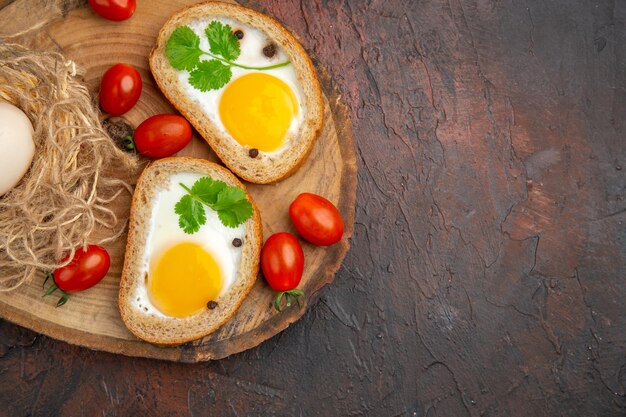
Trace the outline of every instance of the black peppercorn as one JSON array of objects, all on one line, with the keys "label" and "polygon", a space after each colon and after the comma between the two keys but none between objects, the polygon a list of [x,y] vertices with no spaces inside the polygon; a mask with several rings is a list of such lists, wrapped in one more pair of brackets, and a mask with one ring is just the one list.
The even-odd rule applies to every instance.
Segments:
[{"label": "black peppercorn", "polygon": [[269,44],[263,48],[263,53],[266,57],[271,58],[276,54],[276,45],[273,43],[271,43]]},{"label": "black peppercorn", "polygon": [[236,30],[234,33],[235,37],[240,40],[244,37],[244,35],[243,31],[239,30]]},{"label": "black peppercorn", "polygon": [[253,148],[249,150],[249,156],[252,158],[256,158],[258,156],[259,152],[259,150],[255,148]]},{"label": "black peppercorn", "polygon": [[234,238],[232,242],[232,244],[234,247],[238,247],[242,246],[242,240],[238,238]]},{"label": "black peppercorn", "polygon": [[214,301],[209,301],[207,304],[207,308],[211,310],[215,309],[218,305],[218,303]]}]

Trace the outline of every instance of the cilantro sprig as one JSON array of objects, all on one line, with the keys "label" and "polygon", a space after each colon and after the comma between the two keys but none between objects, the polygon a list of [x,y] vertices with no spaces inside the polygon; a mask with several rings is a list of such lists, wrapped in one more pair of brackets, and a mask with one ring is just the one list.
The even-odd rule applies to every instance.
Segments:
[{"label": "cilantro sprig", "polygon": [[227,227],[234,228],[248,220],[254,214],[251,202],[247,199],[245,191],[239,187],[229,186],[224,182],[206,177],[202,177],[195,182],[191,188],[182,183],[178,184],[188,192],[175,204],[175,211],[179,216],[179,226],[186,234],[192,234],[198,231],[201,225],[206,224],[206,215],[204,205],[216,211],[221,222]]},{"label": "cilantro sprig", "polygon": [[[194,88],[204,92],[221,88],[229,82],[232,77],[231,67],[237,67],[250,70],[268,70],[289,65],[290,61],[282,62],[274,65],[258,67],[239,64],[235,62],[240,55],[241,51],[239,39],[235,36],[230,25],[224,24],[218,21],[211,21],[204,31],[209,43],[209,51],[201,50],[200,45],[200,38],[189,26],[182,26],[175,29],[166,43],[165,52],[171,65],[176,69],[190,71],[189,82]],[[207,55],[213,59],[207,60],[200,60],[201,55]]]}]

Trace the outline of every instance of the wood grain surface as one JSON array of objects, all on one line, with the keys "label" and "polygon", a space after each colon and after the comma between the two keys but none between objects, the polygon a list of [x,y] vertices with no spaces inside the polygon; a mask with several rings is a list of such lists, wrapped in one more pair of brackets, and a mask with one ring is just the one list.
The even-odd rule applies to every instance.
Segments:
[{"label": "wood grain surface", "polygon": [[[128,355],[191,362],[221,358],[257,345],[284,329],[299,318],[305,311],[308,301],[304,300],[301,308],[286,309],[279,313],[271,307],[275,294],[262,279],[258,279],[253,288],[231,320],[211,335],[183,346],[168,348],[157,347],[139,340],[128,331],[121,319],[117,304],[119,283],[124,257],[126,239],[120,239],[105,246],[111,255],[111,268],[103,282],[71,300],[64,308],[55,308],[55,300],[41,297],[43,277],[39,277],[15,291],[3,295],[0,301],[0,316],[51,337],[90,348]],[[350,123],[346,107],[342,105],[327,76],[322,74],[323,85],[330,95],[326,99],[323,129],[309,156],[301,168],[290,177],[272,185],[246,185],[260,210],[264,237],[280,231],[296,232],[288,216],[288,205],[303,191],[324,195],[338,207],[347,225],[341,243],[325,248],[303,243],[306,267],[299,287],[314,301],[316,291],[332,280],[348,248],[348,240],[353,230],[356,179],[356,163]],[[19,41],[37,48],[58,50],[77,63],[84,79],[94,97],[98,94],[99,82],[106,69],[119,62],[130,64],[139,71],[144,81],[140,101],[122,117],[132,126],[137,126],[148,117],[161,113],[176,113],[174,109],[158,89],[148,66],[148,57],[158,32],[172,14],[192,3],[188,0],[140,2],[136,11],[138,18],[115,23],[101,18],[88,7],[78,8],[42,30],[25,31]],[[202,138],[195,134],[191,144],[178,154],[217,161],[217,157]],[[112,207],[122,220],[129,219],[130,195],[113,202]],[[21,20],[27,30],[32,24],[29,14],[13,13],[13,22]],[[48,2],[49,16],[57,13]],[[48,41],[42,41],[42,31]]]},{"label": "wood grain surface", "polygon": [[257,348],[220,361],[189,365],[130,358],[86,350],[44,337],[5,322],[0,328],[1,399],[6,415],[201,416],[579,416],[617,417],[626,415],[626,145],[626,3],[621,1],[451,0],[447,1],[253,0],[245,4],[276,16],[297,34],[337,84],[351,112],[359,166],[356,219],[351,248],[336,278],[300,321]]}]

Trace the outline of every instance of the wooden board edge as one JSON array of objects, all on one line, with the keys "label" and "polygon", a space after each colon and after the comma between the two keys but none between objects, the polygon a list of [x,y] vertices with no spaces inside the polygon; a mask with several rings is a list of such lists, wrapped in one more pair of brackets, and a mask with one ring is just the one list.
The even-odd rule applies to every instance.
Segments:
[{"label": "wooden board edge", "polygon": [[19,311],[4,303],[0,303],[0,316],[6,320],[56,340],[95,350],[133,357],[141,357],[190,363],[211,360],[221,359],[254,347],[274,336],[302,317],[310,305],[317,301],[321,289],[332,281],[350,247],[349,241],[354,229],[357,169],[355,148],[349,111],[346,105],[341,102],[341,96],[327,72],[316,62],[316,68],[331,110],[331,115],[338,136],[343,165],[341,189],[348,191],[338,204],[338,208],[343,217],[345,226],[344,235],[341,242],[327,249],[333,251],[331,261],[324,266],[320,275],[321,279],[315,282],[313,286],[307,289],[309,298],[302,308],[276,315],[258,327],[248,332],[206,345],[185,345],[169,348],[162,348],[137,340],[117,339],[111,336],[98,335],[77,330],[70,330],[53,322],[23,315]]},{"label": "wooden board edge", "polygon": [[144,343],[139,340],[133,341],[122,339],[75,330],[71,330],[54,322],[26,316],[19,310],[4,303],[0,303],[0,315],[2,319],[18,325],[55,340],[97,351],[101,351],[128,356],[140,356],[175,361],[179,361],[180,353],[173,349],[169,352],[163,349]]}]

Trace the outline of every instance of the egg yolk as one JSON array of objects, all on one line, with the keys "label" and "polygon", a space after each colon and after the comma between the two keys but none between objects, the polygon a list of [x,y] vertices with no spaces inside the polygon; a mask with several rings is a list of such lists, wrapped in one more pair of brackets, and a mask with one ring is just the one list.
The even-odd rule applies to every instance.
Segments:
[{"label": "egg yolk", "polygon": [[262,73],[254,72],[237,78],[227,86],[223,93],[219,106],[220,117],[226,129],[237,142],[244,146],[268,152],[278,148],[282,145],[293,118],[298,114],[298,105],[295,95],[289,86],[277,77]]},{"label": "egg yolk", "polygon": [[223,283],[222,273],[219,266],[211,254],[196,243],[186,242],[172,246],[158,259],[153,267],[149,282],[149,293],[152,303],[164,314],[180,318],[192,315],[206,307],[207,302],[216,299],[222,289]]}]

